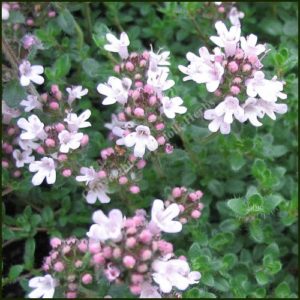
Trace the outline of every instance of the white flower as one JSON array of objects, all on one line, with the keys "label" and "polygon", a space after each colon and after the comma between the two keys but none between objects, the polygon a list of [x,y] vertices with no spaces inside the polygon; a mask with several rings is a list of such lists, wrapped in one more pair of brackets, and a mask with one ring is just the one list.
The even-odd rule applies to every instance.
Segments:
[{"label": "white flower", "polygon": [[206,47],[201,47],[199,50],[200,57],[199,57],[189,51],[186,56],[190,63],[187,67],[180,65],[178,66],[179,70],[188,76],[184,77],[182,81],[192,80],[199,84],[204,83],[206,84],[206,87],[209,92],[213,92],[216,91],[222,79],[224,73],[224,69],[219,62],[214,62],[214,56],[210,55]]},{"label": "white flower", "polygon": [[232,7],[228,15],[228,17],[230,21],[233,26],[241,26],[240,21],[240,19],[244,18],[245,14],[243,12],[239,12],[236,7]]},{"label": "white flower", "polygon": [[258,71],[254,73],[254,77],[250,79],[246,80],[247,91],[247,95],[250,97],[256,97],[258,94],[264,101],[276,102],[278,97],[282,99],[286,99],[287,95],[281,92],[283,89],[283,82],[275,80],[269,80],[265,79],[265,75],[262,71]]},{"label": "white flower", "polygon": [[29,287],[35,289],[27,296],[30,298],[53,298],[55,290],[56,282],[54,278],[53,279],[51,275],[46,275],[43,277],[35,277],[29,280]]},{"label": "white flower", "polygon": [[32,154],[32,150],[26,151],[21,152],[20,150],[16,149],[13,152],[13,156],[16,161],[16,166],[17,168],[24,167],[24,164],[28,164],[34,161],[35,160],[34,156],[29,156]]},{"label": "white flower", "polygon": [[64,153],[68,153],[70,149],[74,150],[80,147],[80,142],[83,136],[83,133],[70,132],[66,130],[64,130],[58,134],[58,136],[60,143],[60,152]]},{"label": "white flower", "polygon": [[29,164],[29,171],[32,172],[38,172],[33,176],[32,181],[33,185],[37,186],[41,184],[46,177],[47,184],[51,184],[55,183],[56,179],[56,173],[54,160],[52,158],[44,157],[39,161],[35,161]]},{"label": "white flower", "polygon": [[2,3],[2,20],[8,20],[9,18],[9,14],[10,16],[9,12],[9,8],[10,8],[8,4],[6,3]]},{"label": "white flower", "polygon": [[162,110],[166,117],[171,119],[175,118],[175,114],[177,113],[180,114],[184,114],[187,110],[187,108],[183,106],[180,105],[183,104],[183,100],[179,97],[170,98],[168,97],[163,97],[161,100],[161,101],[163,105]]},{"label": "white flower", "polygon": [[[149,61],[149,68],[150,72],[156,72],[159,68],[161,66],[166,66],[170,65],[169,58],[170,53],[169,51],[165,51],[159,54],[159,50],[158,53],[154,53],[152,48],[151,46],[151,51],[148,53],[150,54]],[[168,67],[162,67],[167,71],[169,70]]]},{"label": "white flower", "polygon": [[23,61],[19,67],[19,71],[21,76],[20,79],[20,84],[23,86],[28,86],[30,83],[30,81],[40,85],[44,83],[44,78],[41,76],[39,75],[41,74],[45,71],[44,70],[43,66],[39,65],[37,65],[31,66],[30,62],[26,60],[24,61]]},{"label": "white flower", "polygon": [[130,42],[128,36],[125,32],[122,32],[119,40],[112,34],[110,33],[106,34],[106,38],[109,43],[109,44],[104,45],[104,49],[111,52],[117,52],[123,60],[128,58],[128,51],[127,47],[129,46]]},{"label": "white flower", "polygon": [[71,88],[66,88],[66,90],[68,93],[69,94],[68,99],[68,103],[70,106],[75,99],[80,99],[88,93],[88,89],[82,89],[82,86],[74,86]]},{"label": "white flower", "polygon": [[178,221],[173,221],[173,219],[177,217],[179,215],[180,211],[179,206],[175,203],[173,203],[166,208],[165,210],[164,205],[164,204],[162,200],[156,199],[153,203],[151,213],[151,223],[156,225],[161,231],[168,233],[176,233],[181,231],[182,229],[182,224]]},{"label": "white flower", "polygon": [[87,232],[87,235],[91,240],[103,242],[107,240],[111,240],[118,243],[122,238],[122,231],[124,220],[122,213],[119,209],[114,209],[109,212],[108,217],[101,211],[103,210],[98,210],[94,212],[92,218],[95,223],[90,228],[89,232]]},{"label": "white flower", "polygon": [[29,112],[34,109],[42,109],[42,104],[36,99],[38,99],[37,96],[32,95],[28,95],[27,98],[27,100],[22,100],[20,103],[20,105],[25,107],[24,110],[25,112]]},{"label": "white flower", "polygon": [[88,109],[86,110],[78,116],[74,113],[68,113],[66,118],[64,120],[68,125],[68,129],[71,131],[76,132],[78,129],[83,128],[90,127],[91,125],[91,123],[90,122],[86,122],[89,118],[91,115],[91,111]]},{"label": "white flower", "polygon": [[273,120],[276,120],[276,116],[275,113],[283,114],[287,112],[288,108],[286,104],[278,104],[275,102],[265,101],[261,99],[258,99],[257,101],[257,105],[258,107],[261,111],[263,115],[266,114]]},{"label": "white flower", "polygon": [[29,116],[28,121],[24,118],[20,118],[17,122],[17,124],[21,129],[25,130],[25,132],[23,131],[20,136],[21,139],[28,140],[32,140],[39,139],[44,140],[47,136],[46,132],[44,130],[44,125],[39,119],[36,115],[33,115]]},{"label": "white flower", "polygon": [[95,203],[97,199],[102,203],[108,203],[110,202],[110,198],[107,195],[107,187],[104,183],[99,180],[94,180],[89,183],[89,189],[87,195],[85,196],[87,203],[92,204],[94,204]]},{"label": "white flower", "polygon": [[128,92],[131,86],[132,82],[129,78],[125,78],[121,80],[120,79],[113,76],[110,76],[108,80],[107,84],[102,84],[102,83],[97,86],[97,91],[101,94],[106,96],[102,103],[104,105],[108,105],[113,104],[117,102],[121,104],[125,104],[127,102],[128,96]]},{"label": "white flower", "polygon": [[231,125],[225,122],[224,121],[224,116],[217,116],[214,109],[209,109],[204,112],[204,118],[207,120],[212,120],[208,126],[208,129],[212,132],[217,132],[219,129],[222,134],[229,134],[231,129]]},{"label": "white flower", "polygon": [[262,118],[264,113],[262,111],[257,104],[258,99],[254,98],[248,98],[242,106],[242,107],[244,110],[244,117],[242,118],[242,122],[249,120],[249,121],[253,126],[258,127],[262,125],[263,124],[258,121],[257,117]]},{"label": "white flower", "polygon": [[224,101],[218,104],[214,110],[216,115],[220,117],[224,115],[224,122],[230,124],[233,122],[233,116],[238,120],[242,120],[244,113],[243,108],[239,106],[239,101],[236,97],[228,96],[227,96]]},{"label": "white flower", "polygon": [[41,145],[31,140],[23,140],[20,138],[18,138],[17,141],[21,149],[25,150],[26,151],[35,150]]},{"label": "white flower", "polygon": [[2,102],[2,123],[5,124],[9,124],[12,118],[16,118],[20,116],[21,112],[17,109],[9,107],[3,99]]},{"label": "white flower", "polygon": [[167,80],[168,75],[169,75],[167,71],[164,69],[160,68],[155,72],[150,72],[150,69],[148,72],[148,76],[147,83],[153,86],[158,96],[161,97],[163,91],[170,89],[176,83],[172,80]]},{"label": "white flower", "polygon": [[219,36],[214,36],[210,37],[211,41],[215,43],[218,47],[224,48],[227,57],[234,56],[236,51],[237,43],[239,42],[240,38],[241,28],[238,26],[232,26],[229,31],[227,29],[225,25],[222,21],[217,21],[215,25],[215,27]]},{"label": "white flower", "polygon": [[93,167],[88,168],[86,167],[81,167],[80,172],[80,173],[84,175],[82,175],[76,176],[76,181],[80,182],[84,182],[85,180],[86,184],[88,184],[94,180],[98,178],[97,172],[95,171]]},{"label": "white flower", "polygon": [[151,285],[149,282],[146,281],[142,283],[141,287],[141,291],[139,299],[140,298],[162,298],[160,294],[158,293],[157,288],[157,287]]},{"label": "white flower", "polygon": [[127,135],[124,139],[125,144],[127,147],[131,147],[135,145],[134,151],[134,155],[137,157],[143,157],[143,156],[145,152],[145,148],[147,147],[149,151],[155,151],[158,147],[158,143],[155,138],[151,135],[150,136],[150,131],[149,127],[141,125],[140,125],[135,128],[136,132],[131,133]]},{"label": "white flower", "polygon": [[154,272],[152,275],[153,279],[159,286],[162,292],[166,293],[170,293],[173,286],[182,291],[187,289],[190,284],[194,284],[199,282],[201,275],[199,272],[191,272],[188,264],[186,261],[178,259],[172,259],[168,261],[165,261],[157,259],[152,264],[152,268]]},{"label": "white flower", "polygon": [[266,49],[265,45],[260,44],[256,45],[257,41],[257,36],[253,34],[250,34],[247,38],[243,37],[240,38],[241,46],[245,54],[245,57],[254,56],[258,56],[266,50]]}]

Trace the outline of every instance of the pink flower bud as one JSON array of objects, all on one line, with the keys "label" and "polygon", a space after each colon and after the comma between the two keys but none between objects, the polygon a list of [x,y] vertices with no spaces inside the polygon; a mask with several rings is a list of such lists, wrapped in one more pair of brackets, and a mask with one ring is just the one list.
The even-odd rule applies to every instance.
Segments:
[{"label": "pink flower bud", "polygon": [[62,172],[63,177],[69,177],[73,174],[72,173],[71,169],[64,169]]},{"label": "pink flower bud", "polygon": [[42,95],[41,93],[41,99],[45,102],[47,102],[48,96],[48,94],[47,93],[43,93]]},{"label": "pink flower bud", "polygon": [[26,22],[26,24],[29,26],[33,26],[34,24],[34,20],[30,18],[31,19],[27,19]]},{"label": "pink flower bud", "polygon": [[143,282],[144,280],[144,276],[141,274],[137,273],[133,273],[131,276],[131,282],[134,284],[138,284]]},{"label": "pink flower bud", "polygon": [[151,124],[152,123],[156,121],[157,119],[156,115],[152,114],[150,116],[149,114],[148,120]]},{"label": "pink flower bud", "polygon": [[227,66],[230,72],[233,73],[237,72],[239,68],[238,64],[234,61],[232,61],[227,65],[229,66]]},{"label": "pink flower bud", "polygon": [[55,128],[58,133],[64,130],[65,128],[65,126],[61,123],[59,123],[55,125]]},{"label": "pink flower bud", "polygon": [[150,106],[154,106],[156,104],[157,100],[156,96],[151,96],[148,100],[148,102]]},{"label": "pink flower bud", "polygon": [[55,140],[50,138],[47,138],[45,141],[45,143],[47,147],[52,147],[50,148],[55,147]]},{"label": "pink flower bud", "polygon": [[159,123],[155,125],[156,130],[160,131],[164,129],[165,127],[164,123]]},{"label": "pink flower bud", "polygon": [[193,210],[191,213],[191,217],[195,219],[197,219],[201,216],[201,212],[198,210]]},{"label": "pink flower bud", "polygon": [[82,283],[84,284],[88,284],[92,283],[93,279],[92,275],[88,273],[87,273],[83,275],[81,279]]},{"label": "pink flower bud", "polygon": [[151,241],[153,237],[152,233],[149,231],[151,230],[145,229],[139,234],[139,238],[141,242],[145,244],[149,244]]},{"label": "pink flower bud", "polygon": [[89,243],[88,248],[89,246],[89,250],[92,254],[96,254],[100,252],[101,251],[101,247],[100,243],[96,242],[94,243]]},{"label": "pink flower bud", "polygon": [[80,145],[83,147],[86,146],[89,142],[89,136],[86,134],[85,133],[80,141]]},{"label": "pink flower bud", "polygon": [[132,96],[133,100],[137,100],[140,96],[140,92],[138,90],[134,90],[132,93]]},{"label": "pink flower bud", "polygon": [[199,190],[195,191],[195,192],[198,198],[199,199],[203,197],[203,192]]},{"label": "pink flower bud", "polygon": [[50,109],[54,110],[58,110],[59,108],[59,104],[56,102],[52,101],[49,106],[50,108]]},{"label": "pink flower bud", "polygon": [[9,154],[13,152],[13,148],[12,145],[8,144],[7,145],[5,149],[5,153]]},{"label": "pink flower bud", "polygon": [[105,246],[103,249],[103,255],[106,259],[110,259],[112,256],[112,248],[109,246]]},{"label": "pink flower bud", "polygon": [[97,173],[98,177],[102,179],[107,177],[107,173],[103,170],[102,170]]},{"label": "pink flower bud", "polygon": [[185,209],[184,205],[180,204],[178,205],[181,213],[182,213],[186,210]]},{"label": "pink flower bud", "polygon": [[125,67],[127,71],[132,72],[134,70],[134,66],[129,60],[127,63],[126,61]]},{"label": "pink flower bud", "polygon": [[198,200],[197,194],[193,192],[194,193],[190,193],[188,196],[189,200],[192,200],[190,201],[194,202]]},{"label": "pink flower bud", "polygon": [[58,158],[58,161],[62,162],[67,160],[68,158],[66,154],[59,154],[57,160]]},{"label": "pink flower bud", "polygon": [[56,262],[54,265],[54,270],[57,272],[62,272],[64,269],[65,268],[63,263],[61,262]]},{"label": "pink flower bud", "polygon": [[145,60],[141,60],[139,64],[140,67],[142,68],[146,66],[147,65],[147,61]]},{"label": "pink flower bud", "polygon": [[143,87],[143,82],[139,81],[136,81],[134,85],[136,86],[134,87]]},{"label": "pink flower bud", "polygon": [[72,291],[66,293],[66,298],[77,298],[77,293]]},{"label": "pink flower bud", "polygon": [[225,12],[225,8],[223,6],[219,6],[221,7],[218,7],[218,12],[220,13],[224,13]]},{"label": "pink flower bud", "polygon": [[126,230],[127,235],[131,235],[136,234],[137,230],[136,227],[131,227]]},{"label": "pink flower bud", "polygon": [[132,113],[131,107],[127,107],[126,106],[125,111],[128,115],[131,115],[131,111]]},{"label": "pink flower bud", "polygon": [[56,94],[59,90],[60,92],[59,86],[55,84],[52,84],[51,87],[51,92],[52,94]]},{"label": "pink flower bud", "polygon": [[148,60],[150,56],[150,53],[148,51],[144,51],[142,55],[145,60]]},{"label": "pink flower bud", "polygon": [[238,86],[232,85],[234,86],[231,86],[230,90],[233,95],[238,95],[240,92],[240,88]]},{"label": "pink flower bud", "polygon": [[37,153],[42,155],[45,154],[45,151],[43,147],[41,146],[39,146],[36,150]]},{"label": "pink flower bud", "polygon": [[222,93],[218,88],[214,93],[215,96],[219,97],[223,94]]},{"label": "pink flower bud", "polygon": [[140,192],[140,188],[138,186],[134,185],[132,185],[129,189],[129,191],[133,194],[138,194]]},{"label": "pink flower bud", "polygon": [[169,144],[166,144],[165,148],[165,152],[166,154],[170,154],[173,153],[173,146],[172,145],[168,143]]},{"label": "pink flower bud", "polygon": [[142,249],[140,256],[142,261],[146,261],[150,259],[152,256],[152,251],[148,249],[144,249],[143,251]]},{"label": "pink flower bud", "polygon": [[153,87],[151,85],[147,84],[144,86],[144,92],[148,94],[152,94],[153,92]]},{"label": "pink flower bud", "polygon": [[119,111],[118,116],[119,121],[126,121],[126,117],[124,112],[120,112]]},{"label": "pink flower bud", "polygon": [[87,241],[88,240],[81,240],[79,244],[78,243],[77,247],[81,252],[86,252],[88,248]]},{"label": "pink flower bud", "polygon": [[137,156],[136,158],[132,153],[129,157],[130,162],[133,162],[137,160]]},{"label": "pink flower bud", "polygon": [[128,180],[125,176],[121,176],[119,179],[119,184],[124,185],[128,182]]},{"label": "pink flower bud", "polygon": [[18,178],[21,176],[21,171],[17,170],[13,173],[13,177]]},{"label": "pink flower bud", "polygon": [[251,55],[249,56],[248,57],[248,61],[253,65],[255,65],[256,61],[257,63],[258,57],[255,55]]},{"label": "pink flower bud", "polygon": [[62,93],[63,92],[59,91],[54,95],[56,99],[60,101],[62,98]]},{"label": "pink flower bud", "polygon": [[141,273],[145,273],[148,269],[148,268],[147,264],[141,264],[137,267],[137,271]]},{"label": "pink flower bud", "polygon": [[83,264],[84,263],[80,260],[77,260],[75,263],[75,267],[78,268],[80,268]]},{"label": "pink flower bud", "polygon": [[187,260],[186,256],[182,255],[177,258],[184,261],[188,261]]},{"label": "pink flower bud", "polygon": [[93,258],[93,262],[96,264],[104,265],[105,263],[105,259],[102,253],[98,253],[94,255]]},{"label": "pink flower bud", "polygon": [[116,248],[114,249],[112,254],[115,259],[117,259],[121,257],[122,253],[121,249],[120,248]]},{"label": "pink flower bud", "polygon": [[120,73],[120,66],[119,65],[115,65],[114,68],[114,72],[119,73]]},{"label": "pink flower bud", "polygon": [[164,145],[166,141],[164,136],[160,136],[156,139],[159,145]]},{"label": "pink flower bud", "polygon": [[251,70],[252,69],[250,64],[244,64],[242,68],[242,71],[246,73],[250,72]]},{"label": "pink flower bud", "polygon": [[202,203],[198,203],[198,209],[201,210],[204,208],[204,204]]},{"label": "pink flower bud", "polygon": [[130,285],[130,292],[134,295],[138,295],[141,293],[141,289],[142,290],[140,285]]},{"label": "pink flower bud", "polygon": [[138,169],[143,169],[146,165],[146,161],[142,159],[143,160],[139,160],[136,165]]},{"label": "pink flower bud", "polygon": [[127,268],[131,269],[135,266],[136,262],[135,258],[134,257],[130,255],[126,255],[125,257],[124,255],[123,261],[123,265]]},{"label": "pink flower bud", "polygon": [[164,254],[168,254],[173,252],[173,245],[170,243],[163,240],[159,240],[158,243],[158,249]]},{"label": "pink flower bud", "polygon": [[238,48],[237,50],[236,48],[235,58],[239,60],[243,59],[244,55],[244,53],[242,49]]},{"label": "pink flower bud", "polygon": [[242,83],[242,79],[240,77],[236,77],[233,79],[233,83],[235,84],[239,84]]},{"label": "pink flower bud", "polygon": [[54,18],[56,16],[56,12],[54,11],[49,11],[48,14],[49,19],[50,18]]},{"label": "pink flower bud", "polygon": [[144,109],[143,109],[139,107],[138,107],[134,109],[134,115],[137,117],[144,117]]},{"label": "pink flower bud", "polygon": [[16,133],[16,129],[12,127],[7,130],[7,134],[10,136],[12,136]]},{"label": "pink flower bud", "polygon": [[62,252],[65,254],[69,253],[71,251],[71,247],[67,245],[63,247]]},{"label": "pink flower bud", "polygon": [[52,238],[51,237],[50,244],[52,248],[56,248],[61,245],[61,239],[60,239],[56,237]]},{"label": "pink flower bud", "polygon": [[178,187],[174,187],[176,188],[173,188],[172,192],[172,196],[175,198],[177,198],[181,197],[182,193],[181,189]]},{"label": "pink flower bud", "polygon": [[136,239],[133,237],[129,237],[126,241],[126,247],[130,248],[134,248],[136,244]]}]

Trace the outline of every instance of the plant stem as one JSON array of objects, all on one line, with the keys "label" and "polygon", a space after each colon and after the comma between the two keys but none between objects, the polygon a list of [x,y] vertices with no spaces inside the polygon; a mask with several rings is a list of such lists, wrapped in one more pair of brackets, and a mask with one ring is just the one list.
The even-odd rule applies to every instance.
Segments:
[{"label": "plant stem", "polygon": [[88,41],[91,45],[92,41],[92,26],[91,15],[91,11],[90,7],[89,2],[85,3],[84,4],[83,12],[87,21],[87,26],[89,34],[88,37]]}]

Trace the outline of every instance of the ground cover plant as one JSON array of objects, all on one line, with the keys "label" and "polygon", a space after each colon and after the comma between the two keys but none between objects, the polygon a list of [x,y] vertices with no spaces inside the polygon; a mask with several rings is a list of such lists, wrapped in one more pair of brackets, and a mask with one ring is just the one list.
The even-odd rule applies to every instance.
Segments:
[{"label": "ground cover plant", "polygon": [[298,216],[297,158],[298,142],[298,4],[294,2],[123,2],[4,2],[2,7],[2,293],[4,298],[249,298],[298,298]]}]

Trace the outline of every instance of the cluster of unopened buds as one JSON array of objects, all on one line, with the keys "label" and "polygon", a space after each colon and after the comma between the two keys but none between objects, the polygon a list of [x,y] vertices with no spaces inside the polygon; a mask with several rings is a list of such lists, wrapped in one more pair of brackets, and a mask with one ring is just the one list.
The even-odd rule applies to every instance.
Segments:
[{"label": "cluster of unopened buds", "polygon": [[210,54],[206,47],[201,47],[199,50],[200,57],[188,51],[186,56],[190,63],[187,67],[183,66],[179,66],[180,71],[187,75],[183,80],[192,80],[199,84],[205,83],[208,92],[214,93],[217,98],[223,100],[213,109],[206,110],[204,114],[204,118],[211,121],[208,127],[210,131],[215,132],[219,130],[223,134],[228,134],[231,130],[231,125],[235,119],[242,123],[248,120],[254,126],[260,126],[263,124],[256,118],[263,118],[265,114],[275,121],[276,118],[275,113],[284,114],[287,110],[287,105],[277,103],[277,98],[286,99],[287,95],[282,93],[284,82],[278,80],[275,75],[271,80],[265,79],[265,75],[261,70],[263,66],[261,61],[264,56],[268,52],[265,45],[257,44],[257,38],[254,34],[250,34],[247,38],[241,36],[241,26],[232,26],[228,32],[224,22],[218,21],[215,25],[218,35],[210,37],[211,41],[217,45],[213,50],[214,54]]},{"label": "cluster of unopened buds", "polygon": [[[34,289],[28,296],[34,298],[42,296],[52,298],[56,287],[60,287],[67,298],[74,298],[86,296],[86,289],[90,288],[104,278],[111,284],[118,285],[124,283],[128,284],[131,293],[142,298],[154,298],[171,297],[187,289],[189,285],[198,283],[201,276],[199,272],[191,271],[185,256],[175,257],[172,244],[163,239],[162,233],[179,233],[182,229],[182,225],[192,218],[196,219],[200,217],[200,212],[204,207],[200,200],[203,195],[201,191],[189,192],[183,187],[173,188],[172,195],[164,202],[158,199],[154,200],[151,211],[151,219],[147,220],[147,212],[141,209],[136,211],[134,216],[130,218],[125,218],[119,209],[112,209],[106,217],[102,210],[95,211],[92,218],[94,223],[87,233],[88,239],[81,239],[71,238],[64,240],[57,238],[52,238],[50,242],[52,249],[48,257],[44,258],[43,270],[48,273],[43,277],[32,278],[29,282],[29,286]],[[179,221],[174,219],[178,217]]]},{"label": "cluster of unopened buds", "polygon": [[165,118],[174,119],[177,114],[183,114],[188,110],[183,105],[183,100],[179,97],[168,98],[164,93],[176,83],[168,78],[169,72],[168,63],[169,51],[156,54],[152,51],[145,51],[141,54],[135,53],[129,54],[127,48],[130,43],[127,34],[122,32],[119,40],[109,32],[106,36],[109,43],[103,47],[108,51],[118,52],[123,61],[113,68],[118,75],[124,75],[121,79],[110,75],[106,84],[100,83],[97,88],[98,92],[105,97],[102,102],[103,106],[117,103],[121,105],[118,112],[112,115],[112,121],[104,126],[110,130],[109,138],[117,145],[101,150],[102,165],[97,171],[92,167],[81,167],[81,176],[75,177],[79,181],[85,181],[87,188],[86,198],[88,203],[94,203],[98,198],[103,204],[111,201],[107,195],[107,180],[115,181],[119,184],[127,187],[129,192],[136,194],[140,192],[140,188],[135,182],[136,171],[144,168],[146,164],[146,150],[159,152],[172,153],[173,147],[167,141],[164,131],[166,127]]}]

